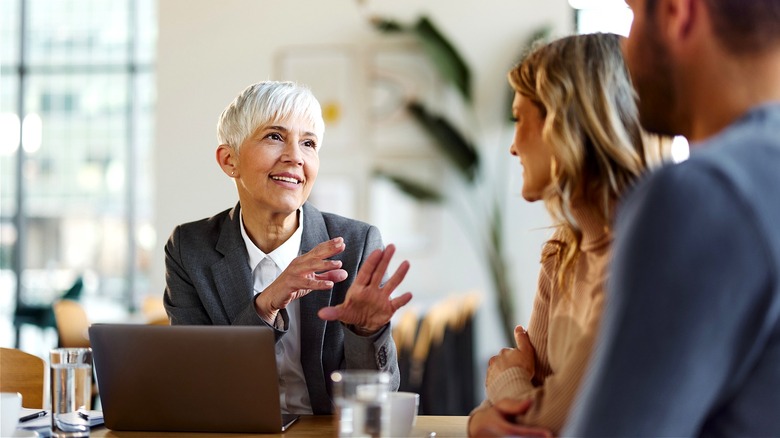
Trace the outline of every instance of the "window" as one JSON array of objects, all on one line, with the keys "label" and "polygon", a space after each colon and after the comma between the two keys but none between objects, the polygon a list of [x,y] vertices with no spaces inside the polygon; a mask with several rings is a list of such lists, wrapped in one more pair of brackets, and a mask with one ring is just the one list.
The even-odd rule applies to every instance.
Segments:
[{"label": "window", "polygon": [[131,310],[148,282],[145,260],[152,244],[147,237],[151,228],[151,158],[155,94],[154,83],[154,51],[157,29],[155,0],[0,0],[0,221],[0,289],[17,292],[4,295],[0,309],[47,307],[79,278],[84,279],[83,293],[92,299]]},{"label": "window", "polygon": [[576,10],[576,30],[578,34],[598,32],[610,32],[625,36],[628,35],[633,15],[624,0],[569,0],[570,6]]}]

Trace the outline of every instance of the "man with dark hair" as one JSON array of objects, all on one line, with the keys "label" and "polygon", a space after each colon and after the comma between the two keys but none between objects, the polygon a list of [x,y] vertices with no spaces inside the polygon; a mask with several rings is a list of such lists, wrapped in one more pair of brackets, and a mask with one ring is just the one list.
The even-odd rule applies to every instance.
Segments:
[{"label": "man with dark hair", "polygon": [[624,51],[639,98],[640,119],[647,129],[658,133],[684,135],[691,143],[691,157],[684,163],[665,167],[647,178],[625,200],[619,211],[604,319],[587,377],[563,436],[780,436],[780,0],[628,0],[635,16]]}]

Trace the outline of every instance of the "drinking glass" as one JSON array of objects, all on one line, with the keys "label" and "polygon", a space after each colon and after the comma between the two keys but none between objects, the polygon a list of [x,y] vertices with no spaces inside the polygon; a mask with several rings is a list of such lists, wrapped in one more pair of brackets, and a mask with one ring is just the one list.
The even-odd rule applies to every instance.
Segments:
[{"label": "drinking glass", "polygon": [[364,437],[379,438],[387,435],[389,418],[386,405],[387,396],[390,384],[390,374],[385,372],[366,370],[346,370],[333,372],[331,375],[336,413],[337,431],[339,437]]},{"label": "drinking glass", "polygon": [[62,438],[88,437],[90,432],[89,421],[89,413],[91,400],[92,368],[92,350],[88,348],[58,348],[50,351],[50,365],[52,436]]}]

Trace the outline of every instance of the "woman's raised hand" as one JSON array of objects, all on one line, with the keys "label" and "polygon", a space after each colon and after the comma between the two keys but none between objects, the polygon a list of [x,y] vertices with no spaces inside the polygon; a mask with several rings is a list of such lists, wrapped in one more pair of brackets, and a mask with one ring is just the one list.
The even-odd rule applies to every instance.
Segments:
[{"label": "woman's raised hand", "polygon": [[255,307],[259,315],[269,324],[273,324],[279,310],[284,308],[292,301],[300,298],[315,290],[325,290],[333,288],[334,284],[345,280],[349,274],[341,268],[342,262],[338,260],[327,260],[331,257],[344,251],[345,247],[343,238],[338,237],[328,241],[320,243],[307,253],[295,258],[276,280],[261,293],[256,296]]},{"label": "woman's raised hand", "polygon": [[317,313],[320,318],[331,321],[338,320],[346,324],[353,325],[357,334],[368,335],[376,332],[389,322],[395,311],[409,302],[412,297],[411,293],[407,292],[391,300],[390,296],[406,275],[410,266],[408,261],[403,261],[395,272],[383,286],[382,281],[395,250],[395,246],[390,244],[383,250],[376,250],[372,252],[363,264],[349,290],[343,303],[338,305],[324,308]]}]

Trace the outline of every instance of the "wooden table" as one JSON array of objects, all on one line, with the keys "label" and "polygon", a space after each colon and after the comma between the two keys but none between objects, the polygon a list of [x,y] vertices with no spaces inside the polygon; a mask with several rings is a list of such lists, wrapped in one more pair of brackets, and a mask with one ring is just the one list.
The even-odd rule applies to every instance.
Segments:
[{"label": "wooden table", "polygon": [[[173,438],[193,437],[200,438],[222,437],[231,438],[256,437],[315,437],[320,438],[337,436],[332,416],[302,416],[299,420],[289,428],[287,432],[280,434],[208,433],[164,432],[141,432],[113,431],[103,427],[93,428],[90,437],[140,438],[157,437],[164,438],[168,437]],[[418,416],[417,421],[412,433],[413,438],[429,438],[431,432],[435,432],[435,438],[450,437],[466,437],[468,416]]]}]

